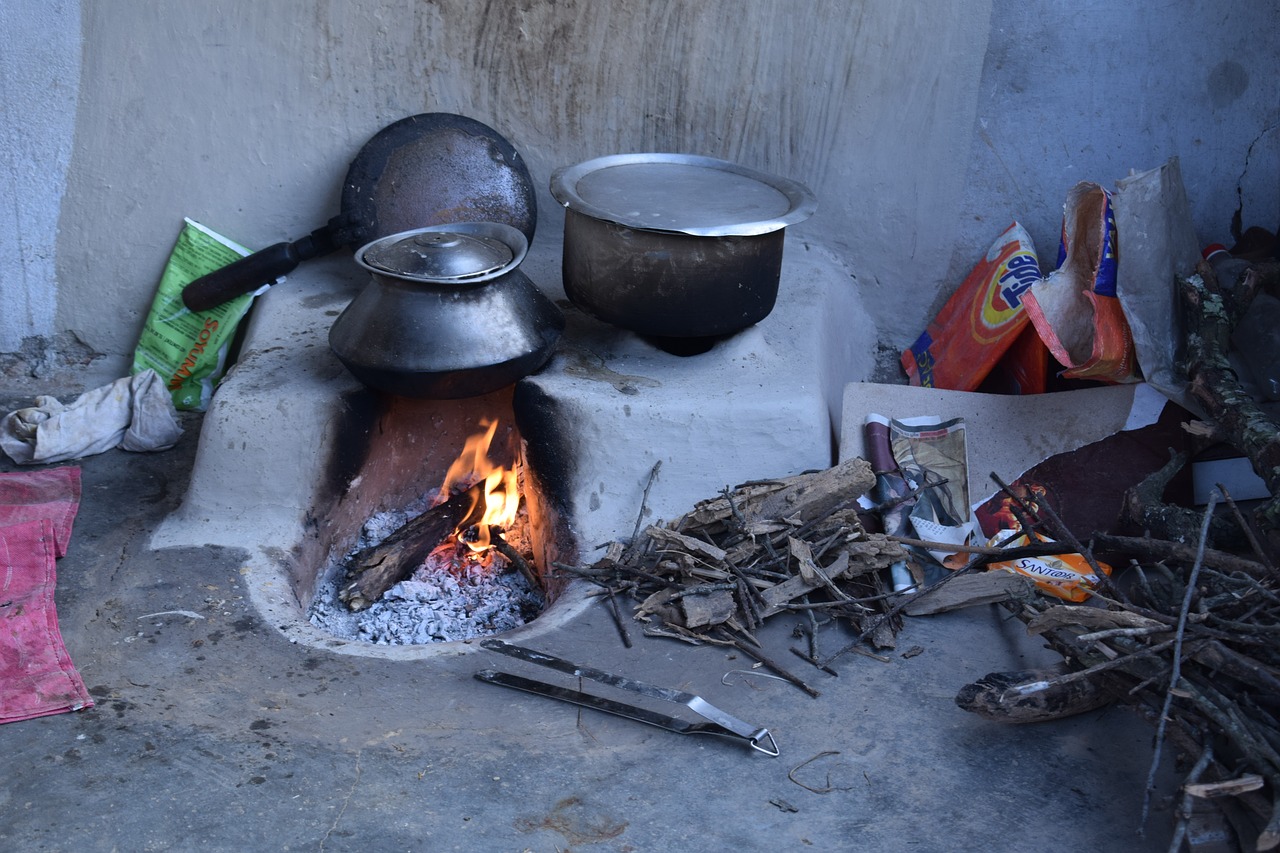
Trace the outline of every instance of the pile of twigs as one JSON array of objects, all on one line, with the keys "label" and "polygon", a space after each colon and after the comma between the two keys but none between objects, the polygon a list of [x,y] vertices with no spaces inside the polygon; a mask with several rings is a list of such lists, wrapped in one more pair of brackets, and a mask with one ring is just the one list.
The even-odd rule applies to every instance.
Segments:
[{"label": "pile of twigs", "polygon": [[[1280,845],[1280,638],[1280,575],[1262,551],[1253,559],[1206,549],[1203,536],[1197,548],[1152,539],[1098,536],[1092,545],[1105,547],[1113,564],[1127,558],[1122,584],[1105,580],[1088,604],[1071,605],[1041,597],[1010,600],[1006,605],[1063,657],[1069,668],[1065,675],[1007,684],[1002,699],[1012,706],[1029,698],[1076,686],[1132,706],[1157,726],[1156,748],[1146,789],[1151,794],[1163,744],[1169,740],[1192,766],[1185,780],[1174,849],[1179,849],[1195,799],[1216,804],[1241,840],[1256,839],[1257,850],[1270,850]],[[1202,531],[1207,533],[1212,504],[1205,513]]]},{"label": "pile of twigs", "polygon": [[868,534],[858,519],[856,501],[875,481],[865,460],[854,459],[833,468],[782,479],[748,483],[704,501],[676,522],[637,529],[629,543],[612,542],[605,557],[588,567],[556,564],[559,572],[595,582],[613,614],[625,644],[630,645],[630,634],[618,600],[630,600],[646,636],[668,637],[694,644],[708,643],[734,646],[815,697],[819,693],[788,669],[765,655],[754,633],[766,619],[781,612],[806,615],[808,651],[799,655],[818,665],[817,633],[821,624],[843,619],[879,647],[892,647],[898,620],[890,612],[891,592],[886,588],[883,569],[906,556],[901,547],[881,534]]}]

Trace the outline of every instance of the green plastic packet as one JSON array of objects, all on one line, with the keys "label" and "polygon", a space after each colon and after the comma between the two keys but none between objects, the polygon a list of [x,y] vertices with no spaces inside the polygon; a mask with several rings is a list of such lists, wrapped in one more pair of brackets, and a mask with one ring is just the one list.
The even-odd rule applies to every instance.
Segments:
[{"label": "green plastic packet", "polygon": [[188,283],[251,253],[246,249],[187,217],[165,267],[145,324],[135,349],[131,373],[135,374],[149,368],[154,369],[165,381],[176,408],[180,410],[205,411],[225,371],[228,351],[237,326],[248,310],[255,296],[265,290],[265,286],[204,312],[193,312],[184,305],[180,295]]}]

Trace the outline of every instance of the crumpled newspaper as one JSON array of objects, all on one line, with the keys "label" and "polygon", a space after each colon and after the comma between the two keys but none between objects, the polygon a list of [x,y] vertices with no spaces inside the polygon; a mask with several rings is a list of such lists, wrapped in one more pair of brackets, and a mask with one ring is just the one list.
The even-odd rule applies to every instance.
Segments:
[{"label": "crumpled newspaper", "polygon": [[33,407],[16,410],[0,420],[0,447],[16,464],[45,464],[95,455],[116,447],[130,451],[157,451],[171,448],[182,434],[173,400],[156,371],[148,369],[83,394],[67,406],[51,396],[38,396]]}]

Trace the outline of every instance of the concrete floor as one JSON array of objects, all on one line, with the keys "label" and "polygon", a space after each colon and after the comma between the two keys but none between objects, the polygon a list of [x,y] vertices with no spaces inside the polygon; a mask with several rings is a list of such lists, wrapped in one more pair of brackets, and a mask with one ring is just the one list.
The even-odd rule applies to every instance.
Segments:
[{"label": "concrete floor", "polygon": [[[324,344],[327,328],[364,281],[336,261],[273,289],[258,308],[238,364],[208,415],[183,415],[187,431],[177,448],[158,454],[107,453],[82,460],[84,495],[67,556],[58,563],[57,608],[65,642],[97,704],[90,710],[0,726],[0,748],[9,771],[0,792],[0,850],[621,851],[786,850],[895,850],[1126,851],[1167,848],[1171,783],[1163,778],[1145,840],[1136,836],[1154,732],[1132,713],[1115,708],[1040,727],[1010,727],[984,721],[954,706],[955,691],[983,674],[1057,661],[995,607],[908,621],[887,663],[852,654],[838,662],[838,679],[813,670],[787,652],[794,619],[775,616],[762,634],[768,648],[822,692],[814,699],[789,684],[750,673],[752,662],[725,650],[641,637],[627,650],[603,607],[562,602],[515,641],[577,662],[694,694],[775,736],[782,754],[770,758],[730,739],[680,734],[477,681],[473,674],[489,667],[576,687],[556,674],[463,643],[428,655],[404,647],[374,656],[315,634],[275,567],[312,535],[306,496],[323,468],[345,394],[355,385]],[[790,387],[773,405],[820,425],[819,436],[775,436],[769,448],[716,456],[716,475],[734,483],[760,475],[764,458],[779,471],[815,464],[796,455],[810,444],[826,459],[827,407],[838,406],[844,378],[828,370],[831,395],[787,378],[833,343],[812,332],[821,313],[857,317],[856,306],[831,307],[808,282],[823,275],[816,249],[792,257],[778,311],[751,333],[754,349],[784,360],[752,368],[752,382]],[[639,498],[626,492],[578,520],[577,533],[589,544],[629,533]],[[612,404],[635,416],[675,404],[677,385],[664,373],[664,388],[590,398],[593,419]],[[667,463],[648,506],[665,518],[691,504],[675,477],[706,449],[688,448]],[[644,359],[620,354],[576,319],[568,343],[624,374],[643,369]],[[6,412],[45,392],[70,400],[52,375],[42,387],[8,382],[0,404]],[[525,264],[538,283],[559,281],[557,242],[550,238]],[[643,476],[582,476],[590,487],[641,487]],[[632,440],[628,458],[641,473],[653,463]]]},{"label": "concrete floor", "polygon": [[[750,663],[722,649],[642,638],[626,650],[605,610],[595,605],[529,645],[590,665],[694,693],[776,736],[782,755],[772,759],[725,738],[677,735],[624,719],[481,683],[472,674],[488,666],[554,681],[555,675],[465,644],[454,654],[399,662],[331,653],[293,642],[261,618],[248,597],[241,569],[247,550],[229,547],[150,549],[150,532],[177,505],[188,484],[201,416],[185,415],[186,435],[175,449],[157,454],[108,453],[82,460],[84,495],[67,556],[58,563],[57,607],[64,640],[97,704],[89,710],[0,726],[0,746],[8,773],[0,792],[0,850],[624,851],[675,850],[1160,850],[1168,844],[1170,782],[1164,778],[1145,839],[1136,835],[1153,731],[1129,712],[1114,708],[1043,726],[1011,727],[987,722],[954,707],[955,690],[981,674],[1052,660],[994,607],[908,621],[888,664],[852,654],[840,662],[840,678],[802,672],[823,694],[815,699],[780,681],[742,673]],[[764,636],[776,658],[788,661],[791,623],[779,615]],[[0,398],[7,412],[28,399]],[[200,615],[149,615],[179,609]]]}]

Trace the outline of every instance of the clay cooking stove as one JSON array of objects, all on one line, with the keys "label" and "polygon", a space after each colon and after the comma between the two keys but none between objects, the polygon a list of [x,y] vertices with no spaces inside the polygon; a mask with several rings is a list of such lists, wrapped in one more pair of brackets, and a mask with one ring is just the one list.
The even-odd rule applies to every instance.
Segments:
[{"label": "clay cooking stove", "polygon": [[238,363],[221,385],[205,418],[192,478],[183,506],[156,530],[154,547],[230,547],[244,550],[242,574],[259,613],[291,641],[347,654],[405,660],[471,651],[476,647],[459,641],[385,645],[324,629],[311,622],[307,610],[334,578],[334,567],[359,545],[361,530],[372,517],[422,505],[482,421],[497,422],[490,458],[519,472],[527,530],[520,543],[541,582],[547,605],[536,619],[504,635],[523,643],[564,624],[593,602],[587,582],[566,582],[547,567],[592,562],[608,542],[629,537],[643,505],[646,524],[675,517],[723,487],[767,476],[783,476],[833,465],[845,384],[871,374],[875,336],[844,265],[821,246],[801,242],[788,250],[774,312],[748,329],[708,343],[707,351],[678,355],[639,335],[615,328],[574,309],[559,289],[561,237],[541,234],[521,267],[565,312],[566,332],[544,369],[490,395],[454,400],[412,399],[368,390],[337,362],[326,341],[333,320],[368,281],[346,258],[317,261],[257,299]]}]

